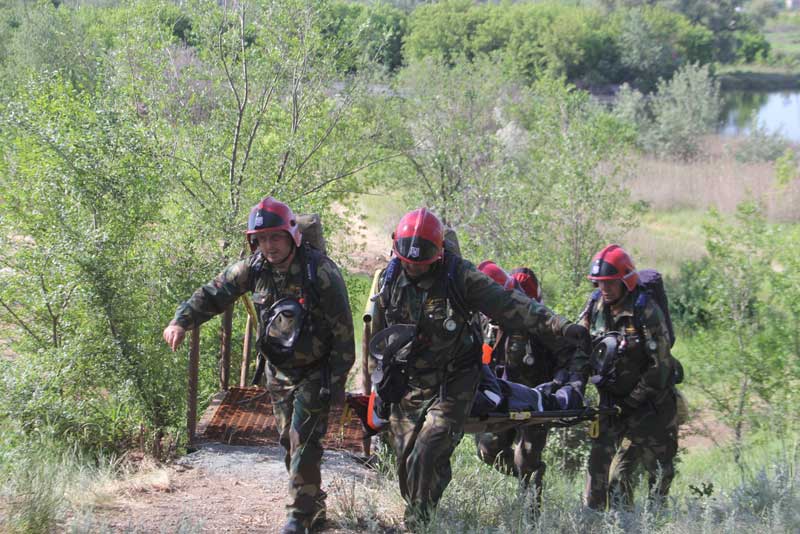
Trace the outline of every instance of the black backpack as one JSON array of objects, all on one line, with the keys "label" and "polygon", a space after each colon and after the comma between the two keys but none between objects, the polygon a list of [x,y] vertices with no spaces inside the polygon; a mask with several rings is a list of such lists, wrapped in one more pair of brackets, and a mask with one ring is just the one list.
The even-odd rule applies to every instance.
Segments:
[{"label": "black backpack", "polygon": [[[643,310],[647,303],[648,299],[653,299],[663,313],[667,328],[670,341],[670,347],[674,346],[675,338],[674,330],[670,314],[667,296],[664,287],[662,275],[657,270],[651,269],[643,269],[638,272],[639,276],[639,280],[638,285],[641,291],[634,305],[635,309],[639,311]],[[635,320],[640,314],[634,314]],[[637,324],[637,329],[641,329],[641,325]]]}]

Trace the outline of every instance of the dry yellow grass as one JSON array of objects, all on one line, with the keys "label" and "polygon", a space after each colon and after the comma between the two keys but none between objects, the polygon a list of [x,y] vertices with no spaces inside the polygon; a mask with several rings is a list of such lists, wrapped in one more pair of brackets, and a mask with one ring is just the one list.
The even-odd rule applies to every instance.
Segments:
[{"label": "dry yellow grass", "polygon": [[724,213],[733,213],[739,203],[752,198],[759,199],[764,204],[768,218],[773,221],[787,222],[800,220],[800,179],[786,186],[779,186],[776,182],[773,163],[739,163],[732,156],[736,141],[716,136],[709,136],[704,143],[705,157],[689,163],[661,160],[644,156],[635,161],[635,166],[628,184],[635,199],[647,201],[655,211],[669,211],[679,209],[693,209],[706,210],[713,207]]},{"label": "dry yellow grass", "polygon": [[777,184],[773,163],[738,163],[733,156],[739,140],[714,135],[706,138],[703,145],[704,157],[692,162],[661,160],[648,156],[633,157],[626,182],[634,199],[647,202],[651,209],[642,219],[640,225],[619,238],[620,243],[631,251],[641,267],[654,266],[666,274],[675,275],[683,261],[697,259],[705,254],[705,237],[702,226],[707,221],[709,208],[713,208],[725,214],[732,214],[741,202],[757,198],[764,206],[768,219],[774,222],[800,222],[800,178],[785,186]]}]

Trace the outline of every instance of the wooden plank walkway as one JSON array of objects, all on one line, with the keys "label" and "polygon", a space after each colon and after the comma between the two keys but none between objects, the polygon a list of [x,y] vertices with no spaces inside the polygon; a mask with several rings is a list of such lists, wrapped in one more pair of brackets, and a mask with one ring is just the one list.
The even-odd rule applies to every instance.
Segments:
[{"label": "wooden plank walkway", "polygon": [[[264,388],[252,387],[235,387],[217,394],[199,422],[196,436],[198,440],[216,441],[228,444],[260,446],[267,445],[279,445],[279,437],[269,395]],[[344,409],[336,407],[331,410],[329,417],[328,432],[323,443],[324,449],[345,450],[360,455],[364,455],[365,436],[363,426],[358,418],[346,404]]]}]

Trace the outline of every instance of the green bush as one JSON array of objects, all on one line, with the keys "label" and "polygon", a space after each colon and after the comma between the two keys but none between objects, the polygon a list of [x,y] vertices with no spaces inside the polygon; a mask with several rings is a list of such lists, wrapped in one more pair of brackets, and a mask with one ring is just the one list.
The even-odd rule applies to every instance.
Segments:
[{"label": "green bush", "polygon": [[735,153],[735,159],[741,163],[762,162],[770,162],[775,161],[782,156],[790,146],[789,142],[779,131],[775,132],[770,132],[755,119],[749,133],[736,148]]},{"label": "green bush", "polygon": [[678,276],[665,279],[666,290],[669,298],[671,317],[676,326],[683,331],[689,332],[699,329],[706,329],[711,325],[714,311],[710,304],[711,285],[713,281],[709,272],[709,260],[706,256],[699,260],[686,262],[680,265]]},{"label": "green bush", "polygon": [[714,81],[707,66],[695,65],[683,66],[669,81],[661,80],[657,85],[657,91],[650,103],[653,121],[643,133],[644,146],[657,155],[675,157],[685,160],[691,159],[699,153],[701,137],[713,129],[719,115],[720,103],[718,82]]},{"label": "green bush", "polygon": [[416,8],[409,17],[408,30],[404,43],[404,56],[409,63],[428,58],[447,64],[453,64],[461,55],[471,60],[474,56],[472,41],[478,27],[486,18],[489,12],[486,8],[477,6],[470,0],[446,0],[441,2],[422,5]]},{"label": "green bush", "polygon": [[337,52],[340,56],[339,69],[343,72],[352,72],[358,70],[359,66],[374,63],[380,65],[388,72],[394,72],[403,63],[402,50],[402,42],[404,37],[407,17],[402,11],[384,2],[371,3],[367,5],[339,0],[334,0],[322,13],[323,20],[321,24],[325,38],[331,42],[338,43]]},{"label": "green bush", "polygon": [[737,36],[738,40],[737,59],[742,62],[747,63],[752,63],[758,61],[763,61],[767,59],[771,49],[771,45],[762,33],[750,32],[740,32]]}]

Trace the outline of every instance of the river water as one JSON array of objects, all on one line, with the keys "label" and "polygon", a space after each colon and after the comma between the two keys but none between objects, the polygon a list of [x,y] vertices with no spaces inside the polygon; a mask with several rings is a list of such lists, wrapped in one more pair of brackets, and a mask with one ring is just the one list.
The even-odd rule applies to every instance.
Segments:
[{"label": "river water", "polygon": [[786,138],[800,144],[800,91],[755,92],[751,91],[725,91],[722,95],[723,103],[722,121],[718,130],[723,136],[747,135],[755,123],[771,132],[778,132]]}]

